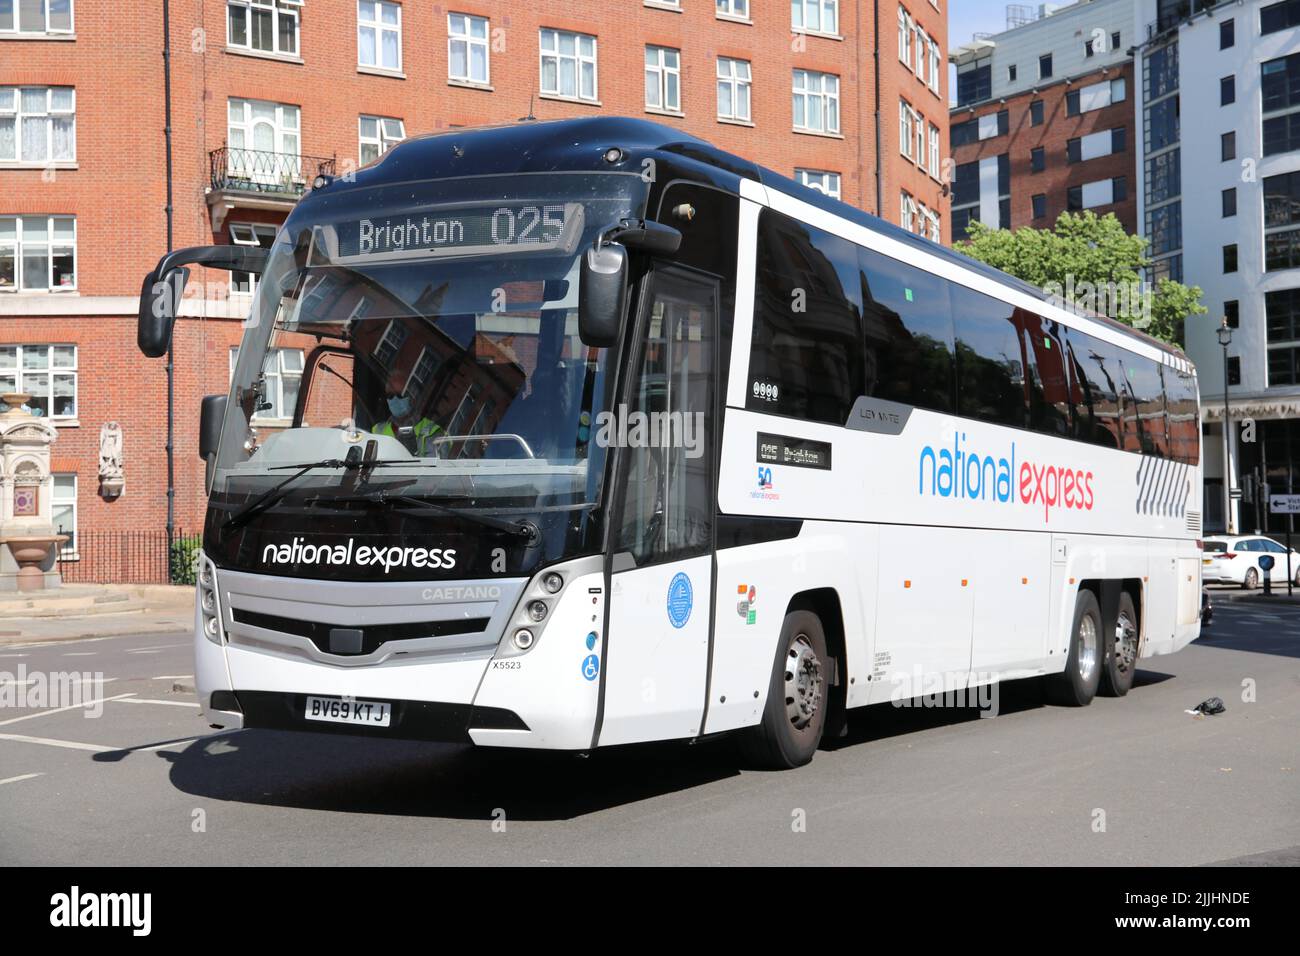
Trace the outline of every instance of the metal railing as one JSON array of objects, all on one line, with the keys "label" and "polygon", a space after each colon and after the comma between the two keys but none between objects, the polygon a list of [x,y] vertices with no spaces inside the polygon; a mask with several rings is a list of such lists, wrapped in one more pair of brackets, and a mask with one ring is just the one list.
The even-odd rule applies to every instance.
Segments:
[{"label": "metal railing", "polygon": [[246,149],[224,146],[210,152],[210,179],[213,189],[297,197],[303,194],[317,175],[334,175],[337,157],[320,157]]},{"label": "metal railing", "polygon": [[165,530],[151,531],[80,531],[59,556],[58,569],[65,584],[193,584],[196,570],[196,556],[202,542],[199,535],[178,529],[169,536]]}]

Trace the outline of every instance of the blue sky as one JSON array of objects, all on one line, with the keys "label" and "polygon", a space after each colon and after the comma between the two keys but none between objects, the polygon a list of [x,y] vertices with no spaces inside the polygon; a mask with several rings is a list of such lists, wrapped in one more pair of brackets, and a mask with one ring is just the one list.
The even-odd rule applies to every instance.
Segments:
[{"label": "blue sky", "polygon": [[[1009,0],[949,0],[949,49],[970,42],[973,33],[978,32],[996,33],[1005,29],[1005,9]],[[1028,0],[1017,0],[1022,3],[1028,3]],[[1058,2],[1069,2],[1069,0],[1058,0]]]}]

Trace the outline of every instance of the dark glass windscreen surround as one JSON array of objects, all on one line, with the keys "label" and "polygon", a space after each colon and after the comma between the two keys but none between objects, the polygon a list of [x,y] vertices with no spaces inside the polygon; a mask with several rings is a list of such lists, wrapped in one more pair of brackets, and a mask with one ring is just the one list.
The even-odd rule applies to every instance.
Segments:
[{"label": "dark glass windscreen surround", "polygon": [[[588,520],[601,495],[605,456],[594,440],[597,416],[608,407],[613,378],[609,350],[586,348],[577,337],[578,258],[601,229],[643,212],[646,186],[637,175],[539,174],[406,184],[320,195],[294,213],[276,240],[237,359],[209,511],[207,547],[235,564],[257,568],[266,546],[304,535],[318,543],[391,544],[431,535],[459,545],[456,570],[388,569],[382,579],[521,572],[526,566],[584,549],[596,538]],[[288,486],[289,495],[245,526],[227,529],[224,519],[310,462],[343,458],[373,441],[383,465],[364,477],[337,467],[316,468]],[[536,523],[544,540],[530,544],[472,518],[474,514]],[[373,576],[334,567],[277,567],[268,571],[314,577]],[[415,508],[420,502],[461,512],[460,517]],[[292,386],[285,369],[302,370]]]}]

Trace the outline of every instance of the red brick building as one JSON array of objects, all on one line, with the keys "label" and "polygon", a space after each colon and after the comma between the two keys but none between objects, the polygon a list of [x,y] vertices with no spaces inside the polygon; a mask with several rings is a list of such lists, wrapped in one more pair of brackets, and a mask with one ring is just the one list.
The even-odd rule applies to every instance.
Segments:
[{"label": "red brick building", "polygon": [[[135,308],[141,280],[169,244],[268,243],[275,229],[318,171],[346,173],[410,134],[491,123],[603,113],[643,116],[674,126],[939,240],[947,237],[947,209],[940,173],[947,142],[946,0],[874,5],[860,0],[615,0],[554,3],[484,0],[433,4],[376,0],[185,0],[29,0],[0,6],[0,389],[33,392],[32,405],[59,427],[54,456],[56,511],[67,531],[163,530],[167,521],[167,363],[143,359],[135,347]],[[230,364],[249,302],[245,278],[195,269],[175,336],[174,525],[197,530],[204,506],[203,467],[196,455],[198,398],[227,390]],[[99,428],[112,420],[123,427],[125,488],[120,498],[101,496],[98,474]],[[286,414],[297,388],[293,355],[267,371],[278,390],[273,416]]]}]

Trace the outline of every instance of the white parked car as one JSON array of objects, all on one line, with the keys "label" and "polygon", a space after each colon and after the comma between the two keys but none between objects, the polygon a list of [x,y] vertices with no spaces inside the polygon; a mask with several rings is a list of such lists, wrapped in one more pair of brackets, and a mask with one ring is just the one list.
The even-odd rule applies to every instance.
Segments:
[{"label": "white parked car", "polygon": [[[1216,535],[1204,539],[1202,579],[1206,582],[1233,583],[1250,590],[1262,586],[1266,573],[1260,568],[1259,559],[1267,554],[1275,560],[1269,577],[1272,584],[1285,586],[1287,578],[1287,548],[1270,538],[1257,535],[1237,536]],[[1296,584],[1300,585],[1300,552],[1291,549],[1290,565]]]}]

